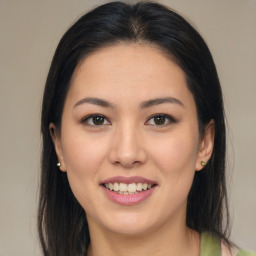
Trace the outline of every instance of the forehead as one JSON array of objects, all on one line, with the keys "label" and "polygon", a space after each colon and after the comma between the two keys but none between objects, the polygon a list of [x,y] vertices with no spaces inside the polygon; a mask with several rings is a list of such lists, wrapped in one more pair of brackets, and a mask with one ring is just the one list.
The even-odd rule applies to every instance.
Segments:
[{"label": "forehead", "polygon": [[71,85],[68,94],[67,100],[78,100],[83,97],[94,97],[109,98],[117,101],[129,103],[132,100],[146,100],[149,98],[171,96],[185,98],[191,101],[186,104],[193,104],[193,98],[187,87],[185,74],[182,69],[163,52],[158,48],[152,45],[130,44],[120,44],[99,49],[83,59],[77,67],[73,75]]}]

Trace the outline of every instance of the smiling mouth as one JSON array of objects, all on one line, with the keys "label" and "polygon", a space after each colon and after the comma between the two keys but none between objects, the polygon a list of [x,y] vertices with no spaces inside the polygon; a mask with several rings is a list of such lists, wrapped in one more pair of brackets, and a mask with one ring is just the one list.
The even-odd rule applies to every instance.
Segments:
[{"label": "smiling mouth", "polygon": [[117,193],[123,195],[133,195],[138,194],[144,191],[149,190],[154,187],[156,186],[156,184],[142,183],[130,183],[130,184],[114,182],[115,183],[106,183],[102,184],[103,186],[109,190]]}]

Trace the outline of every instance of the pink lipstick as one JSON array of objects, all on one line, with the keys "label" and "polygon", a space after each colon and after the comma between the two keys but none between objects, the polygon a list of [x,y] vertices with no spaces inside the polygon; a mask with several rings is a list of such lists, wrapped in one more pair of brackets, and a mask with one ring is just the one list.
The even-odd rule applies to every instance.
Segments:
[{"label": "pink lipstick", "polygon": [[157,186],[156,182],[139,176],[127,177],[120,176],[116,176],[105,180],[100,183],[106,196],[112,201],[118,204],[125,205],[127,206],[137,204],[145,200],[151,196]]}]

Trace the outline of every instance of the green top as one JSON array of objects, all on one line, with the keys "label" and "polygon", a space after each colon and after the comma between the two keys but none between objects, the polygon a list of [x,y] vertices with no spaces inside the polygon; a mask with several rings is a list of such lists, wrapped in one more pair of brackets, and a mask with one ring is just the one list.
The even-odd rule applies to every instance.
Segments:
[{"label": "green top", "polygon": [[[216,237],[211,235],[210,233],[205,232],[201,234],[201,247],[200,256],[221,256],[221,247],[220,240]],[[243,250],[239,249],[237,255],[235,256],[256,256],[256,253]]]}]

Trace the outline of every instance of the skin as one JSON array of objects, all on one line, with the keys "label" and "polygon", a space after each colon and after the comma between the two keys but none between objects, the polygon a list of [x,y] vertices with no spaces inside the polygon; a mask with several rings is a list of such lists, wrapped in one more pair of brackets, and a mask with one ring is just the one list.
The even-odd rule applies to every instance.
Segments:
[{"label": "skin", "polygon": [[[123,44],[103,48],[88,56],[79,64],[74,73],[64,106],[62,119],[61,132],[53,124],[49,125],[58,158],[61,164],[60,170],[67,173],[71,188],[75,196],[86,212],[91,239],[88,255],[193,255],[199,255],[199,235],[186,227],[186,213],[187,197],[192,184],[195,171],[200,171],[203,167],[200,161],[208,161],[213,150],[214,132],[214,124],[212,120],[206,127],[204,135],[200,136],[198,128],[197,112],[193,96],[187,87],[184,72],[171,59],[166,57],[162,51],[152,45]],[[140,176],[157,182],[157,186],[151,196],[139,204],[128,206],[123,206],[108,200],[100,184],[104,180],[114,176]],[[153,99],[171,97],[180,101],[167,102],[142,108],[142,103]],[[96,105],[92,102],[80,102],[85,98],[98,98],[108,102],[110,107]],[[95,125],[91,118],[85,118],[92,114],[100,114],[106,117],[102,125]],[[172,119],[166,118],[163,125],[157,125],[152,115],[160,114],[169,115]]]}]

